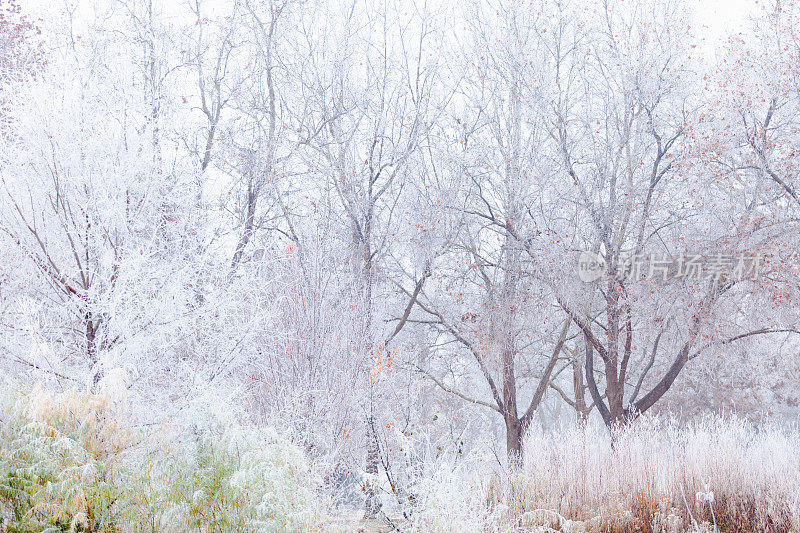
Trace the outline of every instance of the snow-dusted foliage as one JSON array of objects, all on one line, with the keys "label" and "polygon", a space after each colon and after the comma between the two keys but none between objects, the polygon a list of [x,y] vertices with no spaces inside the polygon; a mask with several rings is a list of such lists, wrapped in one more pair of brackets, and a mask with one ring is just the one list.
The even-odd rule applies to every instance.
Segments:
[{"label": "snow-dusted foliage", "polygon": [[133,480],[136,493],[144,496],[140,503],[130,508],[139,524],[157,523],[159,530],[182,531],[186,528],[208,531],[278,531],[311,530],[320,524],[322,507],[316,493],[320,480],[301,450],[272,428],[243,425],[234,408],[219,405],[195,405],[193,421],[187,427],[176,420],[174,426],[166,424],[146,436],[141,448],[134,454],[136,463],[146,466],[138,471]]},{"label": "snow-dusted foliage", "polygon": [[127,482],[122,455],[135,441],[134,430],[124,411],[107,397],[75,392],[67,392],[55,395],[38,388],[22,395],[9,388],[3,388],[5,414],[2,429],[2,497],[4,505],[4,516],[19,529],[22,525],[32,531],[42,528],[58,531],[78,524],[101,531],[112,531],[120,521],[122,508],[118,503],[123,496]]},{"label": "snow-dusted foliage", "polygon": [[273,531],[340,527],[441,530],[586,527],[587,520],[611,529],[715,527],[732,530],[796,528],[796,461],[782,451],[797,443],[797,429],[772,429],[800,417],[800,114],[800,1],[749,1],[732,34],[707,35],[700,15],[709,3],[684,0],[0,0],[0,372],[17,380],[7,391],[2,429],[4,517],[10,527],[118,531]]},{"label": "snow-dusted foliage", "polygon": [[310,530],[319,524],[321,507],[314,491],[319,482],[302,452],[272,429],[240,426],[229,411],[224,420],[197,419],[191,428],[165,421],[162,426],[139,426],[126,404],[114,395],[71,391],[53,394],[38,387],[26,394],[10,388],[3,388],[5,414],[1,430],[0,453],[1,496],[5,523],[19,531],[142,531],[154,528],[160,531],[245,531]]}]

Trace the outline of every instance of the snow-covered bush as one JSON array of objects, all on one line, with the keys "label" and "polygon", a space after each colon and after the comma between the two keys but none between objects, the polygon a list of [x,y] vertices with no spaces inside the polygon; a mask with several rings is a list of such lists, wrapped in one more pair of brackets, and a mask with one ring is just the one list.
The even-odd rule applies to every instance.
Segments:
[{"label": "snow-covered bush", "polygon": [[319,507],[314,490],[317,481],[301,451],[271,429],[230,427],[220,431],[205,429],[189,438],[189,442],[174,442],[175,448],[156,456],[138,481],[142,493],[156,495],[157,499],[140,503],[136,510],[151,513],[150,519],[160,523],[160,529],[179,531],[187,524],[195,531],[296,531],[313,529],[319,522]]},{"label": "snow-covered bush", "polygon": [[123,451],[134,443],[134,433],[120,406],[105,396],[74,392],[55,394],[37,388],[30,392],[16,397],[6,392],[4,396],[7,417],[0,431],[0,493],[6,518],[12,518],[21,530],[41,530],[49,527],[59,531],[64,528],[90,528],[94,531],[112,531],[118,522],[124,497],[125,466],[122,461]]},{"label": "snow-covered bush", "polygon": [[490,524],[497,522],[496,509],[488,504],[487,496],[492,492],[496,479],[488,475],[482,475],[473,468],[474,464],[470,461],[458,465],[454,465],[452,469],[442,468],[431,477],[421,480],[417,487],[421,497],[415,505],[411,517],[411,530],[416,531],[432,531],[465,532],[486,530]]},{"label": "snow-covered bush", "polygon": [[298,531],[315,529],[321,521],[315,490],[318,481],[300,449],[272,429],[251,427],[237,423],[242,419],[230,415],[225,423],[196,412],[196,422],[188,428],[170,420],[158,427],[137,427],[125,404],[110,395],[71,391],[55,394],[36,387],[30,394],[3,390],[7,415],[0,429],[0,501],[3,505],[3,519],[12,531],[152,531]]}]

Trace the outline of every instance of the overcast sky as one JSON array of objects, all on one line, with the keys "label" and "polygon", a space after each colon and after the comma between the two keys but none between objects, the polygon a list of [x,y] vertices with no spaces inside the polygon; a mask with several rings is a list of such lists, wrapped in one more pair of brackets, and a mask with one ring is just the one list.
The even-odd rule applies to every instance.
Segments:
[{"label": "overcast sky", "polygon": [[[703,48],[709,59],[713,58],[714,54],[718,47],[726,41],[726,36],[732,32],[737,32],[745,28],[750,17],[757,13],[759,0],[688,0],[696,21],[695,34],[703,39]],[[88,7],[95,3],[100,3],[114,0],[21,0],[22,7],[36,18],[44,18],[56,16],[58,12],[63,12],[64,6],[73,6],[77,4],[83,6]],[[165,0],[168,4],[172,4],[182,13],[189,12],[185,8],[188,0]],[[228,0],[211,0],[205,3],[221,5]]]},{"label": "overcast sky", "polygon": [[756,13],[757,4],[756,0],[695,0],[691,3],[694,8],[694,14],[698,21],[701,30],[698,34],[707,36],[707,44],[713,48],[724,41],[728,32],[736,32],[747,23],[749,17]]}]

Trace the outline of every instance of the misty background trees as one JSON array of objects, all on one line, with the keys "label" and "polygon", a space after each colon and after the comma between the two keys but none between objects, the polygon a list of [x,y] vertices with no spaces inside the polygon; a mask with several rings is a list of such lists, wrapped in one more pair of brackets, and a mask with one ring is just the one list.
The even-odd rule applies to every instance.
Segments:
[{"label": "misty background trees", "polygon": [[[518,463],[533,424],[555,433],[573,424],[626,425],[651,409],[687,418],[706,412],[797,417],[799,372],[796,338],[798,286],[798,29],[799,5],[783,1],[763,5],[747,36],[735,36],[710,54],[680,1],[416,2],[228,0],[112,0],[51,6],[34,13],[4,1],[1,20],[0,305],[2,364],[7,375],[59,389],[96,387],[106,376],[119,376],[146,424],[190,408],[196,398],[216,394],[245,409],[252,423],[279,427],[323,467],[326,487],[344,501],[367,500],[367,515],[377,514],[381,498],[403,499],[412,480],[425,475],[426,460],[488,445],[501,462]],[[631,256],[675,263],[700,253],[707,273],[714,258],[744,256],[760,260],[752,275],[680,276],[668,265],[630,276]],[[580,281],[577,261],[584,250],[603,257],[608,270],[595,282]]]}]

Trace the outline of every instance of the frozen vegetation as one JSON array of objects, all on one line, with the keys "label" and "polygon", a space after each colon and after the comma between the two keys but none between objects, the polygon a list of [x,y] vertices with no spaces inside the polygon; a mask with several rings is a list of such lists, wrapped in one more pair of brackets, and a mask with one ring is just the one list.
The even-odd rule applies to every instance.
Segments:
[{"label": "frozen vegetation", "polygon": [[663,0],[0,0],[0,532],[94,533],[343,531],[496,532],[800,532],[800,1],[727,2]]},{"label": "frozen vegetation", "polygon": [[426,474],[410,481],[404,499],[387,503],[388,514],[366,523],[350,508],[334,504],[325,483],[303,452],[275,430],[243,424],[241,414],[226,408],[196,405],[192,422],[166,420],[157,425],[140,425],[124,399],[101,388],[97,394],[72,391],[54,394],[38,388],[25,393],[4,387],[0,459],[2,513],[8,531],[85,531],[108,532],[163,531],[345,531],[354,529],[428,531],[655,531],[659,532],[720,531],[794,531],[800,528],[800,437],[795,429],[755,428],[742,420],[710,418],[690,424],[648,419],[615,435],[613,448],[607,431],[598,427],[572,428],[553,434],[528,436],[525,462],[511,473],[483,449],[426,465]]},{"label": "frozen vegetation", "polygon": [[122,398],[110,395],[101,389],[97,394],[72,391],[54,394],[38,388],[26,393],[7,388],[3,390],[4,414],[2,432],[2,493],[4,526],[10,531],[85,531],[108,532],[164,531],[282,531],[319,529],[321,505],[315,493],[319,483],[302,451],[272,429],[243,425],[236,411],[220,412],[218,405],[212,410],[198,406],[190,426],[175,420],[163,420],[161,424],[140,426]]}]

